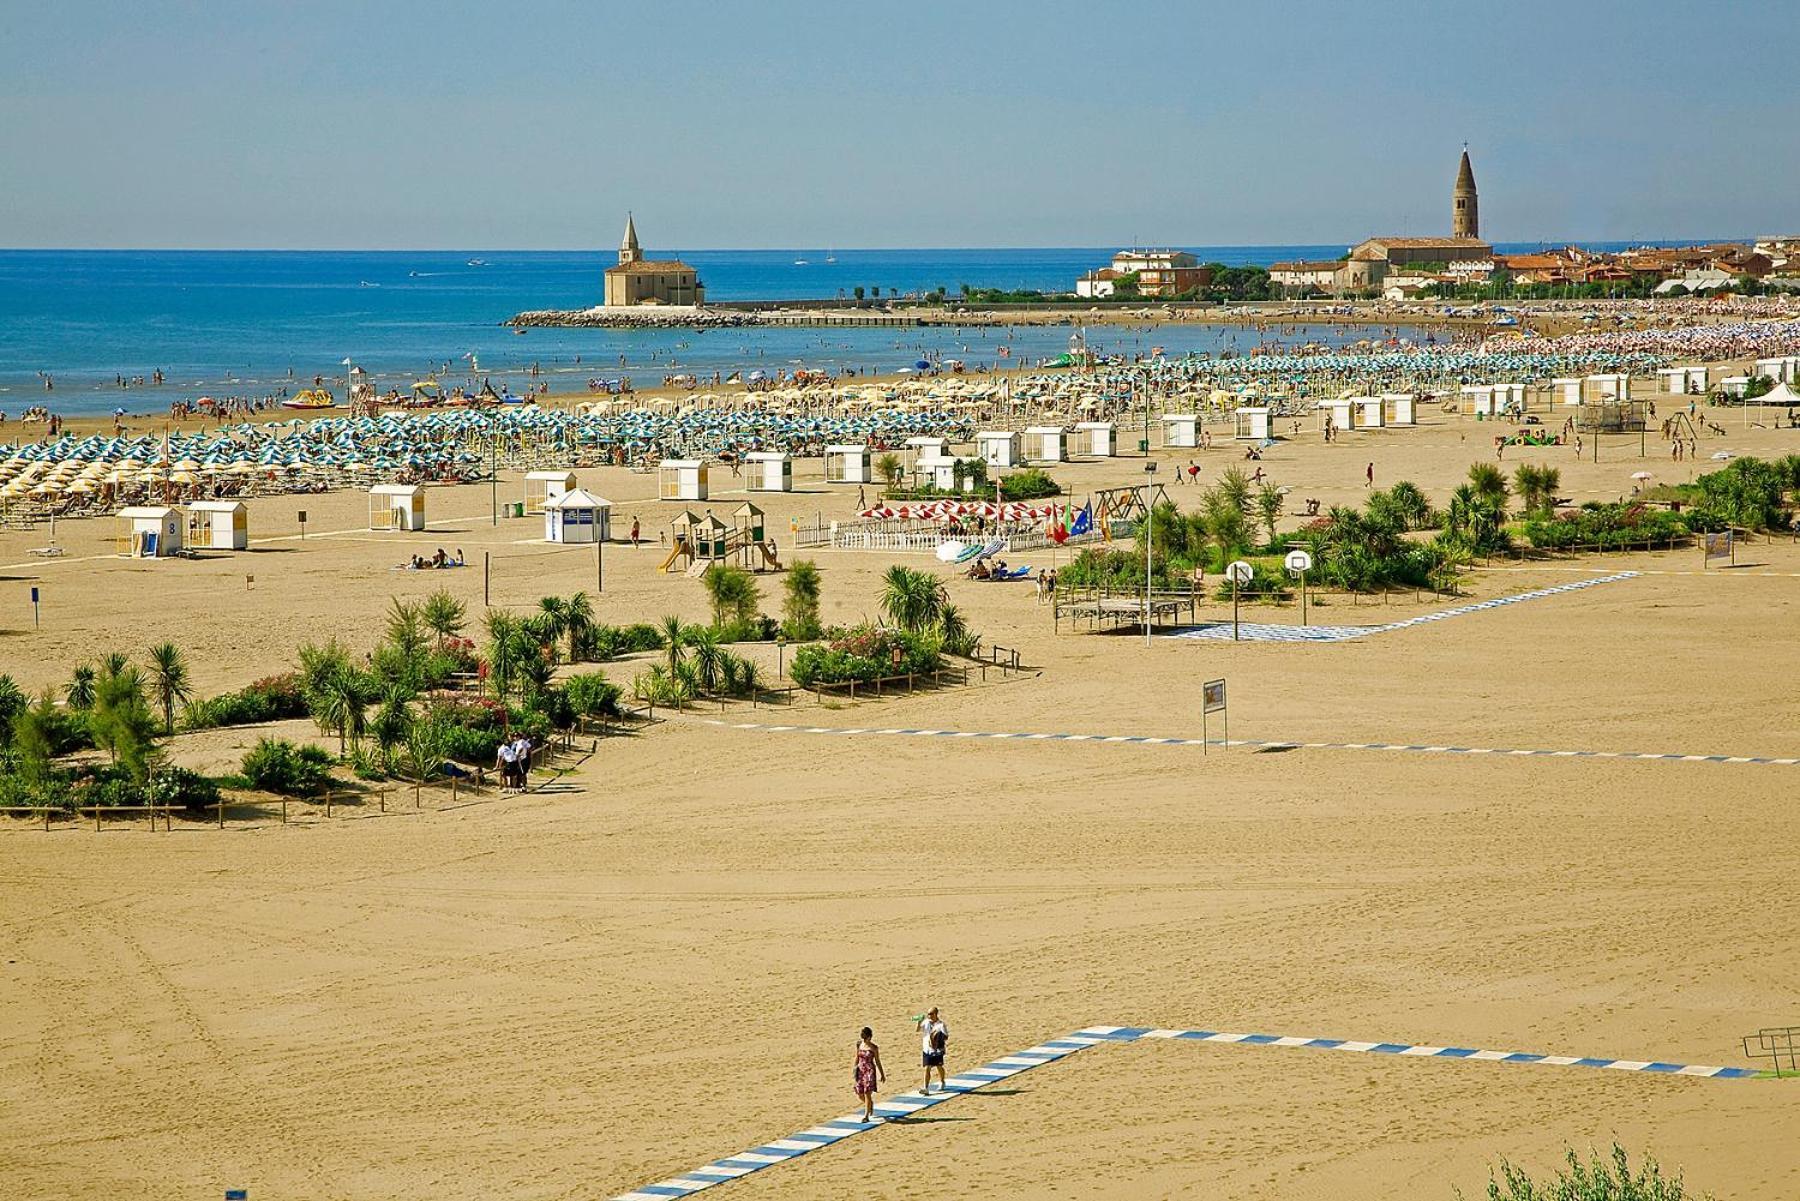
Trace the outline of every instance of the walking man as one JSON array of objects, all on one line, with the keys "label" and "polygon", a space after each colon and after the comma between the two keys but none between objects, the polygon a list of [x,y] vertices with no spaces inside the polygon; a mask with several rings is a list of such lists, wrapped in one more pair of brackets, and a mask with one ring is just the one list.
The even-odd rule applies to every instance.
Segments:
[{"label": "walking man", "polygon": [[917,1021],[922,1037],[922,1058],[925,1080],[921,1095],[929,1095],[931,1076],[934,1068],[937,1072],[941,1091],[947,1088],[944,1067],[948,1038],[947,1025],[940,1019],[938,1007],[933,1006]]},{"label": "walking man", "polygon": [[1368,487],[1373,488],[1374,470],[1374,465],[1371,461],[1367,466],[1366,471],[1366,483]]}]

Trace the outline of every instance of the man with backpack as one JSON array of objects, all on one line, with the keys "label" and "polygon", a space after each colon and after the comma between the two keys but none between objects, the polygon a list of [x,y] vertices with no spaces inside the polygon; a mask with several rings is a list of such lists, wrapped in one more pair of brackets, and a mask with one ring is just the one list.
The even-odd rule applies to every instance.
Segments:
[{"label": "man with backpack", "polygon": [[933,1006],[916,1021],[922,1036],[922,1058],[925,1074],[924,1086],[921,1091],[921,1095],[929,1095],[931,1076],[934,1068],[937,1072],[941,1091],[947,1087],[944,1068],[948,1039],[947,1025],[941,1020],[937,1007]]}]

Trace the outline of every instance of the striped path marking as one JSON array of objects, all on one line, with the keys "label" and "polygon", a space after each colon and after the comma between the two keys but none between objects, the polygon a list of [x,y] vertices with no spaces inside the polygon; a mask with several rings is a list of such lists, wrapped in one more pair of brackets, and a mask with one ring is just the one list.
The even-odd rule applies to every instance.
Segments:
[{"label": "striped path marking", "polygon": [[1452,745],[1328,742],[1247,739],[1207,740],[1190,738],[1088,734],[997,732],[933,729],[885,728],[850,728],[729,722],[704,718],[706,724],[747,731],[855,736],[939,737],[986,740],[1082,742],[1187,747],[1237,747],[1284,750],[1299,749],[1388,751],[1439,754],[1663,761],[1790,766],[1800,765],[1800,757],[1743,756],[1739,755],[1475,747]]},{"label": "striped path marking", "polygon": [[[1772,1073],[1756,1069],[1589,1057],[1579,1057],[1457,1047],[1219,1032],[1205,1030],[1097,1025],[1028,1048],[949,1077],[942,1090],[929,1094],[908,1092],[873,1106],[884,1121],[905,1119],[960,1096],[1099,1045],[1126,1043],[1149,1039],[1263,1047],[1305,1048],[1429,1059],[1588,1068],[1646,1074],[1726,1080],[1772,1077]],[[650,1201],[687,1196],[801,1157],[879,1127],[882,1123],[864,1123],[857,1112],[824,1122],[617,1196],[613,1201]]]},{"label": "striped path marking", "polygon": [[1401,630],[1469,614],[1564,594],[1608,583],[1633,579],[1639,572],[1625,571],[1471,603],[1383,624],[1368,626],[1299,626],[1278,624],[1214,621],[1166,635],[1171,638],[1237,641],[1322,642],[1343,642],[1371,635]]},{"label": "striped path marking", "polygon": [[[1700,576],[1716,578],[1744,577],[1761,578],[1800,578],[1800,571],[1755,570],[1745,567],[1718,566],[1706,569],[1671,569],[1643,568],[1635,569],[1635,574],[1650,576]],[[1601,570],[1574,566],[1541,564],[1537,565],[1509,566],[1473,565],[1470,570],[1482,572],[1506,573],[1539,572],[1581,573]]]}]

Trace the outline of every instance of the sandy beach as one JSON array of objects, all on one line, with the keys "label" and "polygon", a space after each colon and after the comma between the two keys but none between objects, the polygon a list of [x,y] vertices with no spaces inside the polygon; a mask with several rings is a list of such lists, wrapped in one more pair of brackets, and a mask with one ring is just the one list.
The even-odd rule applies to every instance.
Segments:
[{"label": "sandy beach", "polygon": [[[770,732],[724,723],[1197,737],[1199,682],[1229,679],[1231,736],[1244,739],[1793,757],[1796,701],[1772,650],[1800,614],[1800,547],[1785,539],[1742,546],[1736,568],[1703,570],[1697,550],[1494,565],[1465,577],[1466,602],[1631,570],[1631,578],[1337,645],[1057,634],[1029,588],[949,580],[950,597],[991,641],[1020,649],[1031,674],[878,702],[683,714],[613,740],[546,791],[451,809],[148,828],[6,825],[0,1096],[23,1120],[0,1131],[0,1171],[17,1197],[183,1197],[248,1186],[253,1196],[606,1198],[849,1111],[849,1055],[858,1026],[873,1026],[897,1092],[918,1085],[912,1014],[939,1003],[955,1031],[951,1071],[1096,1023],[1180,1026],[1741,1066],[1740,1035],[1789,1020],[1785,963],[1800,941],[1785,891],[1795,870],[1792,766],[1305,749],[1285,751]],[[1239,1047],[1149,1043],[1103,1048],[724,1187],[742,1197],[1135,1196],[1354,1198],[1477,1195],[1500,1157],[1540,1164],[1617,1136],[1725,1198],[1792,1192],[1785,1085]],[[287,669],[302,639],[371,643],[389,601],[445,586],[480,611],[487,555],[496,607],[596,586],[594,550],[545,546],[539,519],[492,521],[487,485],[431,488],[425,534],[370,533],[360,493],[251,500],[252,552],[180,563],[118,559],[107,520],[63,524],[64,560],[31,560],[34,533],[0,532],[5,669],[29,690],[59,685],[83,658],[171,638],[187,649],[202,695]],[[1486,425],[1432,413],[1421,427],[1284,441],[1264,454],[1270,476],[1332,506],[1405,477],[1442,504],[1473,460],[1492,457]],[[607,547],[596,615],[614,622],[706,614],[698,582],[657,572],[653,544]],[[1546,448],[1571,499],[1618,499],[1642,468],[1675,483],[1714,464],[1659,460],[1618,444],[1597,464]],[[827,622],[871,615],[884,556],[820,550]],[[606,467],[580,474],[653,540],[680,505],[653,500],[654,478]],[[761,496],[777,540],[791,520],[849,518],[855,489],[825,486],[809,461],[792,496]],[[1428,595],[1314,605],[1313,623],[1373,624],[1448,606]],[[178,736],[176,761],[224,771],[265,728]],[[1137,459],[1058,466],[1075,494],[1141,480]],[[1702,446],[1770,456],[1791,451],[1791,431],[1734,428]],[[389,570],[440,545],[477,565],[448,573]],[[1240,451],[1165,452],[1214,478]],[[723,513],[744,498],[721,467],[710,506]],[[43,590],[43,628],[21,622],[30,586]],[[1293,624],[1293,609],[1251,608],[1246,618]]]}]

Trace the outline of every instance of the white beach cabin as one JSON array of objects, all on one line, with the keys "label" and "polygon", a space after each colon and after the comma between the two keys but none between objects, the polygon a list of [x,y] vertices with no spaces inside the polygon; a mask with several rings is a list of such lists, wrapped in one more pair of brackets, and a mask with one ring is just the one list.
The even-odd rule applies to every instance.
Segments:
[{"label": "white beach cabin", "polygon": [[161,558],[176,555],[182,551],[184,522],[179,510],[165,506],[138,506],[121,508],[116,515],[124,525],[119,540],[119,553],[136,558]]},{"label": "white beach cabin", "polygon": [[[915,465],[915,472],[929,480],[934,487],[944,491],[959,491],[973,493],[976,488],[976,479],[971,467],[984,463],[981,459],[970,456],[934,455],[920,458]],[[957,467],[959,463],[964,464],[960,486],[957,479]]]},{"label": "white beach cabin", "polygon": [[1061,426],[1033,426],[1025,429],[1025,435],[1028,440],[1027,454],[1032,461],[1053,463],[1068,461],[1067,431]]},{"label": "white beach cabin", "polygon": [[1505,413],[1524,414],[1526,410],[1526,385],[1521,382],[1510,382],[1493,385],[1496,413]]},{"label": "white beach cabin", "polygon": [[369,489],[370,514],[369,525],[370,530],[393,530],[420,531],[426,529],[425,493],[421,485],[377,484]]},{"label": "white beach cabin", "polygon": [[747,477],[746,489],[750,491],[775,492],[793,492],[793,472],[792,457],[784,452],[762,451],[752,451],[745,454]]},{"label": "white beach cabin", "polygon": [[660,462],[658,470],[659,483],[658,494],[661,500],[702,501],[708,499],[708,468],[705,462],[698,460],[683,460],[667,459]]},{"label": "white beach cabin", "polygon": [[1327,427],[1341,432],[1356,429],[1355,414],[1355,405],[1352,398],[1346,397],[1322,399],[1315,406],[1324,412],[1323,424]]},{"label": "white beach cabin", "polygon": [[1188,412],[1187,414],[1165,414],[1162,419],[1164,427],[1164,447],[1190,449],[1199,446],[1199,416]]},{"label": "white beach cabin", "polygon": [[1463,385],[1460,389],[1462,403],[1468,406],[1471,413],[1479,417],[1493,416],[1495,409],[1494,388],[1490,385]]},{"label": "white beach cabin", "polygon": [[543,512],[551,499],[575,490],[577,486],[577,478],[574,472],[561,470],[528,471],[525,478],[524,513],[530,514]]},{"label": "white beach cabin", "polygon": [[247,549],[247,507],[243,502],[235,500],[199,500],[188,504],[188,545],[199,548],[238,551]]},{"label": "white beach cabin", "polygon": [[1586,376],[1588,392],[1592,399],[1601,401],[1612,400],[1624,401],[1630,399],[1630,376],[1622,373],[1597,373]]},{"label": "white beach cabin", "polygon": [[1777,383],[1786,381],[1789,377],[1787,373],[1788,369],[1789,359],[1785,357],[1755,359],[1752,375],[1766,377]]},{"label": "white beach cabin", "polygon": [[1691,387],[1703,394],[1707,385],[1707,368],[1682,366],[1659,369],[1656,373],[1663,391],[1677,395],[1689,394]]},{"label": "white beach cabin", "polygon": [[1015,431],[981,431],[976,434],[976,448],[979,455],[990,467],[1010,468],[1019,464],[1021,457],[1021,436]]},{"label": "white beach cabin", "polygon": [[1556,377],[1551,380],[1551,389],[1554,397],[1565,407],[1579,407],[1583,400],[1583,380],[1578,377]]},{"label": "white beach cabin", "polygon": [[1271,413],[1267,406],[1237,407],[1234,412],[1234,439],[1240,441],[1248,441],[1260,444],[1269,441],[1271,436]]},{"label": "white beach cabin", "polygon": [[571,544],[605,542],[610,536],[610,501],[580,489],[573,489],[552,497],[544,503],[545,542]]},{"label": "white beach cabin", "polygon": [[1381,397],[1387,408],[1387,424],[1395,426],[1416,426],[1416,397],[1410,393],[1386,393]]},{"label": "white beach cabin", "polygon": [[915,467],[923,459],[935,457],[944,457],[947,453],[947,441],[943,436],[919,435],[906,438],[903,449],[913,455]]},{"label": "white beach cabin", "polygon": [[1750,377],[1741,375],[1722,378],[1719,382],[1719,390],[1724,395],[1741,398],[1747,393]]},{"label": "white beach cabin", "polygon": [[826,483],[865,484],[872,482],[870,449],[865,445],[841,445],[826,447],[823,461]]},{"label": "white beach cabin", "polygon": [[1095,457],[1114,457],[1117,452],[1116,423],[1101,421],[1077,422],[1076,429],[1079,434],[1084,436],[1086,454]]},{"label": "white beach cabin", "polygon": [[1356,420],[1359,427],[1366,428],[1381,428],[1385,426],[1385,404],[1380,396],[1358,396],[1351,398],[1356,410]]}]

